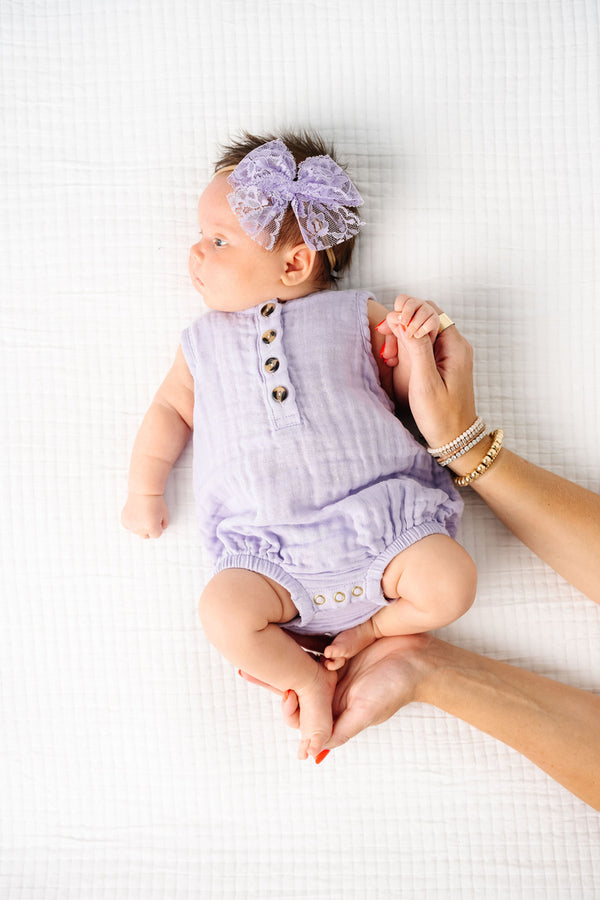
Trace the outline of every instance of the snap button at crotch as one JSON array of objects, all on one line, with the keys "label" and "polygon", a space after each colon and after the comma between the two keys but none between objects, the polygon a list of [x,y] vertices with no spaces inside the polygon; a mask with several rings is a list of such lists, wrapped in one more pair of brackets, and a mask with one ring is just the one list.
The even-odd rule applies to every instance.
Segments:
[{"label": "snap button at crotch", "polygon": [[330,594],[319,593],[314,595],[313,602],[316,606],[321,607],[326,605],[333,608],[334,604],[337,607],[347,602],[351,602],[351,598],[357,598],[363,596],[364,592],[364,588],[360,585],[356,585],[348,591],[338,590]]}]

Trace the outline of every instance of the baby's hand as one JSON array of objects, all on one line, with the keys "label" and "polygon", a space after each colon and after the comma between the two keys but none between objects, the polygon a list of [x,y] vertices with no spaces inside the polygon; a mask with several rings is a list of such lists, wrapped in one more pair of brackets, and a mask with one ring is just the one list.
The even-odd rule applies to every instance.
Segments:
[{"label": "baby's hand", "polygon": [[121,522],[124,527],[145,539],[152,538],[158,538],[167,527],[169,522],[168,510],[163,496],[147,495],[130,493],[121,516]]},{"label": "baby's hand", "polygon": [[420,340],[428,334],[433,342],[437,336],[440,324],[440,318],[433,305],[425,301],[402,294],[396,298],[394,305],[394,311],[389,313],[386,320],[390,328],[397,338],[401,338],[401,331],[406,338],[414,337]]}]

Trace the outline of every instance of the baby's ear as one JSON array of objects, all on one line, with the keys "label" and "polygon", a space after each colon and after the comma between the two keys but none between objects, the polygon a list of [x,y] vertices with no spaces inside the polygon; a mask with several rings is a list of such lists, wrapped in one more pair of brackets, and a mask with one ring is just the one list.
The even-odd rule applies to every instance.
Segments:
[{"label": "baby's ear", "polygon": [[285,270],[282,276],[282,282],[287,286],[297,286],[309,279],[312,273],[317,251],[309,248],[304,242],[295,246],[291,247],[286,255],[285,266]]}]

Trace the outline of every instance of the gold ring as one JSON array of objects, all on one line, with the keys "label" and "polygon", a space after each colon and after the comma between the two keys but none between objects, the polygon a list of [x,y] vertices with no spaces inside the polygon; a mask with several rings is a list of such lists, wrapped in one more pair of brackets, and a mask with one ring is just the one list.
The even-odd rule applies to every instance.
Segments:
[{"label": "gold ring", "polygon": [[442,332],[447,328],[455,324],[446,313],[440,313],[439,317],[440,323],[438,331],[438,335]]}]

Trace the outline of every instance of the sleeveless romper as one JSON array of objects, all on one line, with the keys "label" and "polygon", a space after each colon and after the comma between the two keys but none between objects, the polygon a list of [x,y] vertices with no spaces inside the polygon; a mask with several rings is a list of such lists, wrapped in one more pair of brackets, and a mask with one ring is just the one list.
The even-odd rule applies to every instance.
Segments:
[{"label": "sleeveless romper", "polygon": [[333,290],[283,302],[276,300],[239,312],[209,311],[182,333],[182,348],[194,380],[193,478],[199,528],[216,573],[227,568],[245,568],[270,577],[288,590],[299,613],[285,628],[312,633],[337,633],[366,620],[388,602],[381,589],[381,575],[392,558],[419,539],[435,533],[455,535],[463,505],[448,473],[437,464],[394,415],[393,404],[381,386],[371,344],[367,310],[368,292]]}]

